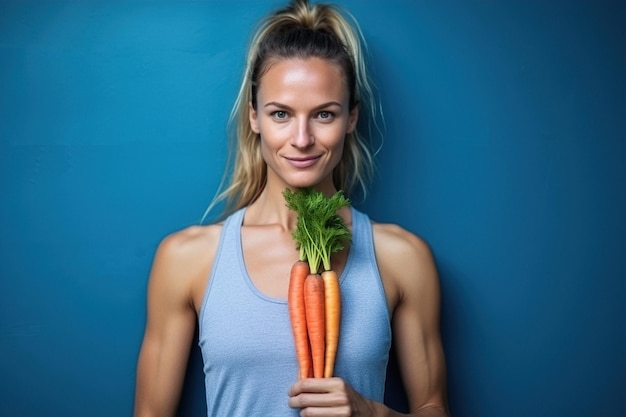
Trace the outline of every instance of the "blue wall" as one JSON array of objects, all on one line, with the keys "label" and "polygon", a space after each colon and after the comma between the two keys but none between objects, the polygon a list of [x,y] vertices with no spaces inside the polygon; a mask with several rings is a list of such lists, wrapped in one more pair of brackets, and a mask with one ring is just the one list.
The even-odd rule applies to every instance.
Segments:
[{"label": "blue wall", "polygon": [[[440,271],[443,291],[443,333],[449,368],[450,403],[455,417],[626,416],[625,305],[626,43],[624,2],[598,1],[343,1],[362,22],[375,61],[374,70],[386,114],[386,141],[379,155],[379,172],[368,200],[357,203],[377,220],[398,222],[424,237],[432,245]],[[236,92],[250,26],[281,1],[240,2],[13,2],[0,2],[0,219],[0,416],[131,416],[135,365],[145,319],[145,286],[153,252],[163,235],[198,221],[214,192],[223,169],[225,121]],[[180,415],[203,414],[199,359],[195,350]],[[390,401],[402,396],[393,388]]]}]

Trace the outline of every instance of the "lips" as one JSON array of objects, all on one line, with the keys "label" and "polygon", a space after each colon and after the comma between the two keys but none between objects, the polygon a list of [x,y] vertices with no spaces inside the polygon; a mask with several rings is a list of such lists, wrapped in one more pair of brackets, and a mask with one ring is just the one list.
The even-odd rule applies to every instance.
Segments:
[{"label": "lips", "polygon": [[320,158],[320,156],[311,156],[309,157],[286,157],[286,160],[293,166],[300,169],[309,167],[315,164]]}]

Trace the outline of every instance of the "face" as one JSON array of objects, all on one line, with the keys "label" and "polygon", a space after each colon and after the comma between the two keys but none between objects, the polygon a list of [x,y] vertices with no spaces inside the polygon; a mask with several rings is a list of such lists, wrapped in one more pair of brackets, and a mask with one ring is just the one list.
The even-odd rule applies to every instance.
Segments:
[{"label": "face", "polygon": [[349,94],[341,70],[337,65],[319,58],[281,60],[274,63],[261,79],[257,95],[256,111],[250,105],[250,119],[252,130],[260,136],[261,153],[268,167],[268,185],[278,181],[282,187],[303,187],[316,186],[321,189],[334,190],[332,183],[332,172],[342,158],[345,136],[355,129],[358,113],[357,108],[349,109]]}]

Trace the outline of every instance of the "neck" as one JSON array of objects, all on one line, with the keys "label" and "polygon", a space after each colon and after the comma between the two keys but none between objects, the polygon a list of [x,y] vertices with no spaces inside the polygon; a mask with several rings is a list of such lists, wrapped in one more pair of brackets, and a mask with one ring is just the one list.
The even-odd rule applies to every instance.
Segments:
[{"label": "neck", "polygon": [[[282,192],[289,186],[281,181],[272,181],[269,177],[266,185],[255,201],[248,206],[244,223],[250,225],[275,224],[279,225],[286,230],[293,231],[296,223],[297,217],[296,213],[288,209]],[[322,183],[315,187],[329,197],[337,191],[330,180]]]},{"label": "neck", "polygon": [[295,226],[297,215],[286,207],[285,201],[282,195],[282,190],[274,190],[267,185],[256,200],[247,207],[244,223],[249,225],[277,224],[288,230],[293,230]]}]

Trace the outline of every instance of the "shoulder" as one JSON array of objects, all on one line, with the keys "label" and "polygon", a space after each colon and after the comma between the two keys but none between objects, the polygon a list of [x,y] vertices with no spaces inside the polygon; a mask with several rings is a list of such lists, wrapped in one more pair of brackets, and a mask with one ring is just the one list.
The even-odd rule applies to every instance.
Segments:
[{"label": "shoulder", "polygon": [[222,228],[222,224],[215,224],[206,226],[190,226],[165,236],[159,244],[156,254],[156,258],[162,258],[166,262],[186,262],[197,258],[198,253],[206,253],[206,251],[216,247],[218,245]]},{"label": "shoulder", "polygon": [[167,235],[160,242],[155,253],[151,274],[150,285],[169,289],[173,297],[177,294],[192,301],[197,301],[196,293],[203,288],[212,266],[213,261],[219,245],[222,228],[221,223],[207,226],[191,226]]},{"label": "shoulder", "polygon": [[415,234],[396,224],[372,222],[373,236],[378,248],[387,256],[396,257],[405,257],[432,258],[431,250],[427,242]]},{"label": "shoulder", "polygon": [[413,233],[398,225],[372,222],[376,258],[385,287],[395,301],[394,305],[398,304],[408,297],[432,296],[434,292],[438,291],[438,278],[431,248],[425,240]]},{"label": "shoulder", "polygon": [[378,262],[382,263],[392,269],[404,269],[408,266],[412,267],[417,271],[431,267],[433,262],[433,257],[431,249],[427,242],[415,234],[396,224],[388,224],[372,222],[374,244]]}]

